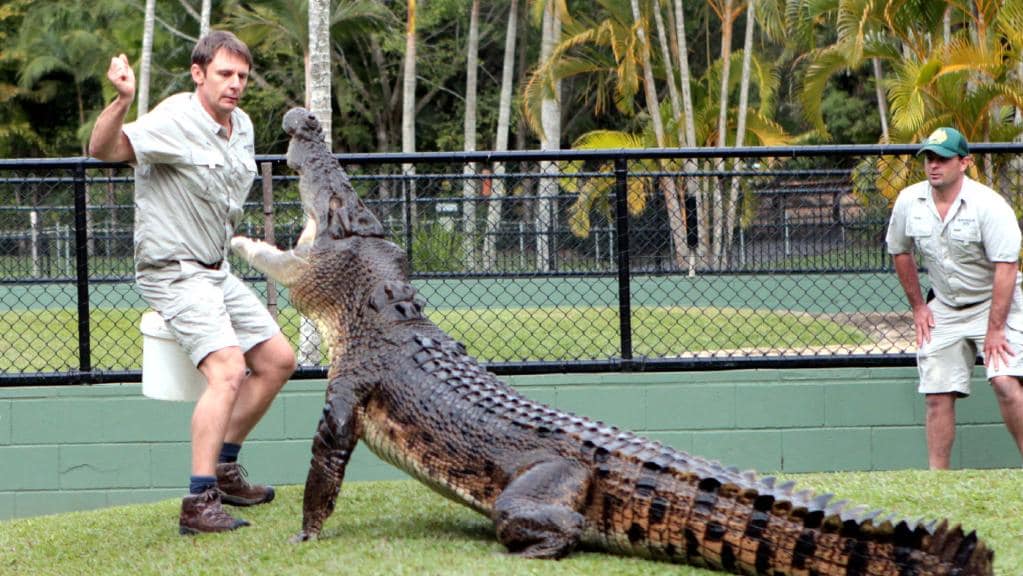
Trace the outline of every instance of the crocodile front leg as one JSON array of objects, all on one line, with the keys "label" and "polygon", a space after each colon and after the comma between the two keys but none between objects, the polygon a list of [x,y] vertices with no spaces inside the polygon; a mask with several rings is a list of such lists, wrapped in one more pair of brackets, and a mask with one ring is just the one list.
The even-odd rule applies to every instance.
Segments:
[{"label": "crocodile front leg", "polygon": [[288,286],[294,283],[309,267],[309,262],[303,255],[309,248],[304,245],[292,250],[282,251],[276,247],[260,240],[255,240],[242,236],[236,236],[231,239],[231,248],[236,254],[245,259],[248,263],[274,280]]},{"label": "crocodile front leg", "polygon": [[359,427],[355,409],[356,397],[353,387],[344,385],[335,380],[331,384],[327,402],[314,439],[312,449],[313,455],[305,486],[303,508],[303,529],[291,539],[296,542],[316,539],[326,519],[332,514],[349,459],[359,437]]},{"label": "crocodile front leg", "polygon": [[585,518],[578,511],[583,505],[590,480],[590,471],[577,462],[568,460],[556,460],[537,463],[511,481],[495,501],[493,518],[498,538],[512,553],[531,558],[562,558],[571,552],[577,545],[583,533]]}]

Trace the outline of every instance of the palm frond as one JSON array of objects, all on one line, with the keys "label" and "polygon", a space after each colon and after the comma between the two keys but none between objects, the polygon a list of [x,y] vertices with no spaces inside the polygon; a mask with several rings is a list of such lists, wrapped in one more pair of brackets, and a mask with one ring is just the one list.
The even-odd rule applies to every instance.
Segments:
[{"label": "palm frond", "polygon": [[929,115],[926,96],[929,85],[941,68],[941,61],[930,59],[922,62],[909,59],[904,61],[897,67],[896,74],[889,78],[888,93],[892,104],[893,122],[894,128],[902,132],[915,134],[922,125],[926,122]]},{"label": "palm frond", "polygon": [[824,138],[829,138],[827,129],[823,117],[821,106],[828,81],[832,76],[841,70],[850,67],[842,46],[834,45],[815,52],[804,76],[802,89],[800,93],[804,116],[812,124],[819,135]]}]

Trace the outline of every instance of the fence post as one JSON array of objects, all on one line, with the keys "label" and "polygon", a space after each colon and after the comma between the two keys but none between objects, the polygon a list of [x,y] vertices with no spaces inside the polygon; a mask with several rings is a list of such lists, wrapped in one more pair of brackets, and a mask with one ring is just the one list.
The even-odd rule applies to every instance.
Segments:
[{"label": "fence post", "polygon": [[86,176],[84,162],[78,162],[74,169],[75,234],[76,277],[77,293],[78,323],[79,367],[82,377],[87,378],[92,369],[91,362],[90,331],[90,315],[88,269],[88,243],[86,189]]},{"label": "fence post", "polygon": [[630,371],[632,367],[631,295],[630,290],[630,240],[628,214],[628,171],[627,160],[620,156],[614,162],[615,188],[615,231],[617,235],[617,246],[619,313],[620,345],[623,371]]},{"label": "fence post", "polygon": [[[272,162],[261,162],[261,167],[263,211],[264,217],[264,241],[271,246],[275,245],[273,206],[272,166]],[[268,275],[266,279],[266,301],[268,310],[276,322],[278,313],[276,285],[272,278]]]},{"label": "fence post", "polygon": [[30,229],[30,248],[32,272],[32,277],[37,279],[40,275],[39,235],[39,220],[37,211],[34,207],[29,213]]}]

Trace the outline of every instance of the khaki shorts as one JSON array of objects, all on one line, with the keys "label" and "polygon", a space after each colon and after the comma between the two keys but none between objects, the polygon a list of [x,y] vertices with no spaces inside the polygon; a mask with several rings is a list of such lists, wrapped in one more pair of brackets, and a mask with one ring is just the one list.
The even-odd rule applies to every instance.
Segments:
[{"label": "khaki shorts", "polygon": [[[921,394],[954,393],[967,397],[970,393],[970,381],[978,353],[982,355],[990,307],[990,300],[962,310],[952,308],[935,299],[928,304],[932,312],[935,324],[931,331],[931,340],[920,347],[917,353],[917,362],[920,379],[918,390]],[[1023,315],[1014,303],[1007,322],[1005,334],[1015,353],[1007,365],[1001,363],[997,371],[987,366],[987,379],[1002,375],[1023,376]]]},{"label": "khaki shorts", "polygon": [[278,333],[280,329],[258,297],[242,281],[232,274],[227,263],[219,270],[207,269],[194,262],[182,261],[154,270],[147,270],[136,274],[136,289],[151,307],[158,312],[196,366],[209,354],[226,347],[239,346],[244,353]]}]

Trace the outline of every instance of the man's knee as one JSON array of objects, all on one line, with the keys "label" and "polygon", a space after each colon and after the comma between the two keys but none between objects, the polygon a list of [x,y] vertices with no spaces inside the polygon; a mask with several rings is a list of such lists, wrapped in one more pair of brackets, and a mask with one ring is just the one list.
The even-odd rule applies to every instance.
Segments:
[{"label": "man's knee", "polygon": [[1023,400],[1023,391],[1019,378],[1012,376],[998,376],[990,379],[990,384],[998,402],[1010,402]]},{"label": "man's knee", "polygon": [[226,387],[236,393],[246,374],[246,366],[245,359],[238,347],[228,347],[208,354],[200,363],[198,367],[207,379],[209,385],[215,387]]},{"label": "man's knee", "polygon": [[925,395],[925,405],[928,417],[938,417],[947,415],[954,412],[954,408],[956,395],[952,393],[940,393],[938,394],[929,394]]},{"label": "man's knee", "polygon": [[252,348],[246,356],[252,371],[271,377],[285,381],[295,370],[297,366],[296,354],[290,344],[280,332],[276,335]]}]

